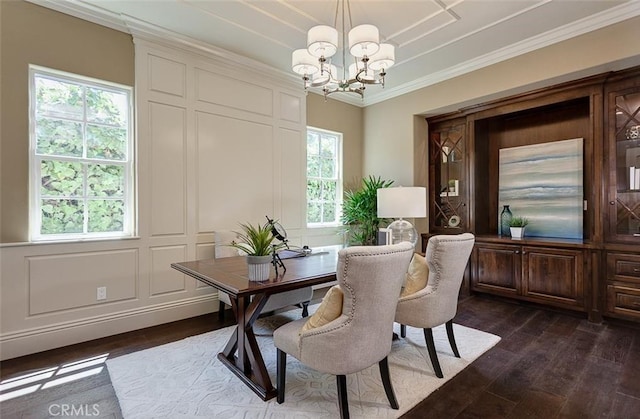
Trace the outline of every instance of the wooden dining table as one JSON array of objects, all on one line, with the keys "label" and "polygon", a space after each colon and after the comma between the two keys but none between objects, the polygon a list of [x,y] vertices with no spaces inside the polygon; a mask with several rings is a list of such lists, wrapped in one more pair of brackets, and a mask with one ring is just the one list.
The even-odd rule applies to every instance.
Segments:
[{"label": "wooden dining table", "polygon": [[282,259],[285,271],[281,265],[277,271],[272,266],[270,279],[260,282],[249,281],[246,260],[243,256],[172,263],[171,267],[202,282],[228,294],[230,298],[233,311],[237,320],[237,324],[223,351],[218,354],[218,359],[260,397],[266,401],[276,396],[277,392],[272,383],[254,333],[253,326],[270,296],[279,293],[305,287],[322,284],[336,280],[336,269],[339,250],[342,246],[328,246],[321,249],[312,249],[312,253],[299,257]]}]

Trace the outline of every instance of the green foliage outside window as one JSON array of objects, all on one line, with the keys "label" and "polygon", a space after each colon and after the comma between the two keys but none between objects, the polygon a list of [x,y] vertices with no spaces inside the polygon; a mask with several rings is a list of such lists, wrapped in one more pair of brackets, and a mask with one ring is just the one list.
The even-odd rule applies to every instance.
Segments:
[{"label": "green foliage outside window", "polygon": [[337,213],[339,186],[340,180],[338,176],[339,138],[335,135],[309,129],[307,136],[307,223],[312,224],[327,224],[339,222]]},{"label": "green foliage outside window", "polygon": [[35,156],[40,175],[39,179],[40,235],[123,232],[125,227],[128,153],[129,98],[127,92],[105,89],[37,73],[34,78],[35,94]]}]

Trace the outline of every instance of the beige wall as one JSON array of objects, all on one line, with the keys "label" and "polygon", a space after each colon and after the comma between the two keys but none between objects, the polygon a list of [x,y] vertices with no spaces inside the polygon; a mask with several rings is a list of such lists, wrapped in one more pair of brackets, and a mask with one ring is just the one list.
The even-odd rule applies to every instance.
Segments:
[{"label": "beige wall", "polygon": [[[364,173],[375,172],[402,185],[423,184],[427,181],[424,166],[427,160],[420,160],[418,153],[424,153],[425,136],[415,137],[424,133],[424,118],[415,115],[436,115],[470,105],[554,84],[608,71],[620,69],[640,64],[640,43],[631,41],[639,38],[640,16],[615,25],[556,44],[408,94],[366,107],[364,111],[364,132],[363,167]],[[391,68],[388,77],[393,77]]]},{"label": "beige wall", "polygon": [[362,166],[363,162],[362,158],[363,140],[363,116],[364,112],[363,108],[342,102],[329,97],[326,101],[322,95],[308,93],[307,98],[307,125],[318,128],[339,132],[343,134],[343,178],[345,182],[345,188],[360,184],[361,177],[369,174],[363,174]]},{"label": "beige wall", "polygon": [[28,240],[28,64],[35,64],[127,85],[134,85],[134,48],[131,36],[126,34],[22,1],[12,0],[1,0],[0,5],[1,75],[0,82],[2,90],[1,98],[0,165],[0,243],[22,242]]}]

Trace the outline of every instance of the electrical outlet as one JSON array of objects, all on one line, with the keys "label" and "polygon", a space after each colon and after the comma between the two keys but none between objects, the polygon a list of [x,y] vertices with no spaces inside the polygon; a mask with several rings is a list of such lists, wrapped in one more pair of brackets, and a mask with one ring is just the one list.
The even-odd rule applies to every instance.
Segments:
[{"label": "electrical outlet", "polygon": [[98,287],[97,290],[97,300],[106,300],[107,298],[107,288],[105,287]]}]

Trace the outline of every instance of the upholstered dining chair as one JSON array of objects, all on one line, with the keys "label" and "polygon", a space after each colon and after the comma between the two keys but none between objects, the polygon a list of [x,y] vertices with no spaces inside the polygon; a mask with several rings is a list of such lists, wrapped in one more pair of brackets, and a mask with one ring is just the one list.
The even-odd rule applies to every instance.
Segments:
[{"label": "upholstered dining chair", "polygon": [[427,245],[425,256],[415,255],[411,262],[406,283],[397,305],[395,321],[401,325],[401,337],[406,337],[406,325],[423,329],[428,353],[437,378],[444,378],[438,359],[433,338],[432,328],[444,324],[446,328],[448,339],[455,356],[460,357],[453,332],[453,319],[457,311],[458,297],[466,266],[473,248],[475,239],[474,234],[464,233],[457,235],[437,235],[430,238]]},{"label": "upholstered dining chair", "polygon": [[[339,250],[336,275],[338,284],[329,290],[316,312],[308,319],[301,319],[285,324],[274,331],[274,343],[277,349],[277,402],[283,404],[285,397],[286,358],[288,353],[303,364],[320,372],[337,375],[338,402],[341,418],[349,418],[346,382],[346,375],[358,372],[378,363],[384,390],[392,409],[399,408],[390,380],[387,357],[391,349],[395,310],[400,292],[414,249],[409,242],[380,246],[355,246]],[[328,295],[339,295],[339,304],[333,316],[323,318],[330,310],[325,306],[335,304]]]},{"label": "upholstered dining chair", "polygon": [[[302,307],[302,317],[307,317],[308,313],[307,309],[309,303],[313,296],[313,291],[312,286],[298,289],[276,294],[270,296],[262,310],[265,313],[292,305],[298,305]],[[227,245],[236,239],[237,233],[226,230],[214,231],[214,258],[218,258],[238,256],[242,254],[238,249]],[[224,319],[225,306],[231,306],[230,296],[222,291],[218,291],[219,305],[218,317],[222,320]]]}]

